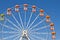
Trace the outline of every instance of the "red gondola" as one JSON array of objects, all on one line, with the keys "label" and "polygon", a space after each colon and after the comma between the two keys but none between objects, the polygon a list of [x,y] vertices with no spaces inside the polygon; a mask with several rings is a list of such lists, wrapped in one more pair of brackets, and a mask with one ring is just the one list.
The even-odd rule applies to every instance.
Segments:
[{"label": "red gondola", "polygon": [[57,32],[52,32],[52,35],[55,35],[56,33]]},{"label": "red gondola", "polygon": [[36,6],[34,4],[32,7],[32,12],[36,12]]},{"label": "red gondola", "polygon": [[44,10],[42,8],[40,11],[40,16],[44,16]]},{"label": "red gondola", "polygon": [[48,15],[47,14],[46,19],[49,19],[51,17]]},{"label": "red gondola", "polygon": [[50,26],[54,26],[54,23],[50,23]]}]

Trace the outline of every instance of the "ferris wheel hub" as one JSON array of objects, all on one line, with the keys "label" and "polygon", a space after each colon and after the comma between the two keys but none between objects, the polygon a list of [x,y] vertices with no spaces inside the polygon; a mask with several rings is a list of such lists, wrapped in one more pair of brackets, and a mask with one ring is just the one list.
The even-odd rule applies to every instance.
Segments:
[{"label": "ferris wheel hub", "polygon": [[28,40],[30,40],[28,36],[28,31],[27,30],[23,30],[22,33],[22,35],[20,39],[21,40],[24,38]]},{"label": "ferris wheel hub", "polygon": [[22,32],[22,36],[28,36],[28,34],[27,30],[23,30]]}]

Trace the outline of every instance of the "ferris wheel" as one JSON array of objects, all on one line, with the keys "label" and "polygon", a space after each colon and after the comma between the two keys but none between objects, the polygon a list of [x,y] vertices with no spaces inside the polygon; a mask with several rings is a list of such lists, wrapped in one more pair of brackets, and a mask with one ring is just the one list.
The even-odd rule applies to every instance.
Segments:
[{"label": "ferris wheel", "polygon": [[1,36],[0,40],[1,39],[2,40],[50,40],[48,39],[52,40],[55,40],[56,36],[55,34],[56,34],[54,27],[54,23],[51,21],[51,17],[42,9],[37,7],[34,5],[22,4],[24,5],[15,5],[15,7],[9,8],[7,8],[7,9],[4,13],[0,14],[0,24],[1,32],[0,30]]}]

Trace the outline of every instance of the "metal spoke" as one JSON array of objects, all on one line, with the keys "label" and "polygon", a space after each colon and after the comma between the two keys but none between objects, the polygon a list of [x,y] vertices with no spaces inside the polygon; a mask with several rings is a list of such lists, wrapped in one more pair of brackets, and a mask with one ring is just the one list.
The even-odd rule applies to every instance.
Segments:
[{"label": "metal spoke", "polygon": [[[9,31],[2,31],[2,33],[6,33],[13,34],[17,34],[19,32]],[[1,32],[0,31],[0,33],[1,33]]]},{"label": "metal spoke", "polygon": [[10,23],[20,31],[20,28],[13,23],[13,22],[6,18],[6,20]]},{"label": "metal spoke", "polygon": [[21,36],[18,35],[17,37],[12,40],[16,40]]},{"label": "metal spoke", "polygon": [[33,13],[31,11],[31,14],[28,21],[27,26],[27,28],[29,24]]},{"label": "metal spoke", "polygon": [[20,34],[15,35],[17,34],[10,36],[8,38],[8,36],[4,38],[2,39],[4,40],[9,39],[19,35]]},{"label": "metal spoke", "polygon": [[20,27],[21,30],[22,28],[21,26],[14,15],[12,13],[12,16],[17,23]]},{"label": "metal spoke", "polygon": [[44,38],[34,35],[32,35],[34,39],[35,38],[41,40],[46,40]]},{"label": "metal spoke", "polygon": [[38,26],[40,24],[46,20],[44,19],[40,21],[40,22],[33,26],[29,29],[30,31],[34,28]]},{"label": "metal spoke", "polygon": [[11,27],[7,25],[3,24],[0,23],[2,25],[4,26],[2,27],[5,27],[9,29],[19,31],[18,29]]},{"label": "metal spoke", "polygon": [[26,10],[25,12],[25,19],[24,22],[25,20],[24,25],[26,28]]},{"label": "metal spoke", "polygon": [[31,32],[41,30],[46,28],[50,26],[51,25],[47,25],[45,26],[40,27],[42,28],[37,28],[30,31],[30,32],[33,31]]},{"label": "metal spoke", "polygon": [[35,18],[33,22],[32,20],[32,22],[28,28],[28,31],[32,25],[36,20],[39,16],[39,13],[36,18]]},{"label": "metal spoke", "polygon": [[24,26],[22,20],[20,13],[21,12],[18,12],[19,16],[22,26],[23,28]]},{"label": "metal spoke", "polygon": [[43,35],[47,35],[52,33],[44,32],[34,32],[30,34],[36,34],[41,35],[39,34]]}]

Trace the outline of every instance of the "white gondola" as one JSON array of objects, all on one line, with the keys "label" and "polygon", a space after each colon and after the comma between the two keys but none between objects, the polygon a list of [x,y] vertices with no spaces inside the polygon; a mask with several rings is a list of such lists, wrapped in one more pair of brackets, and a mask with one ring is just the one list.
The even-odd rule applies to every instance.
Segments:
[{"label": "white gondola", "polygon": [[24,4],[24,11],[27,11],[29,9],[27,8],[28,4]]},{"label": "white gondola", "polygon": [[19,5],[16,5],[15,7],[15,11],[18,12],[19,12]]},{"label": "white gondola", "polygon": [[11,8],[8,8],[7,11],[7,15],[11,15]]}]

